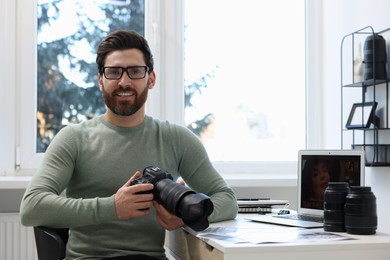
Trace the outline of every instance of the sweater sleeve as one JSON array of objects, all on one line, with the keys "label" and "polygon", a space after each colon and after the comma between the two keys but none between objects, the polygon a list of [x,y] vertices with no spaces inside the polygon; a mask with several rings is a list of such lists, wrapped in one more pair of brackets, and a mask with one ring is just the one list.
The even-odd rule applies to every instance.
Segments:
[{"label": "sweater sleeve", "polygon": [[20,211],[22,224],[28,226],[37,226],[42,225],[56,227],[73,227],[101,223],[109,221],[116,220],[116,216],[114,202],[114,196],[99,198],[67,198],[62,195],[72,176],[75,165],[77,154],[77,143],[72,127],[65,127],[54,138],[45,154],[42,164],[33,177],[26,190],[21,203]]},{"label": "sweater sleeve", "polygon": [[237,216],[238,209],[236,197],[233,190],[228,185],[222,177],[213,166],[203,145],[197,137],[185,128],[181,130],[182,137],[178,139],[183,150],[182,156],[179,168],[179,173],[188,186],[198,192],[204,193],[210,197],[214,205],[214,209],[212,213],[209,217],[209,222],[215,222],[233,219]]}]

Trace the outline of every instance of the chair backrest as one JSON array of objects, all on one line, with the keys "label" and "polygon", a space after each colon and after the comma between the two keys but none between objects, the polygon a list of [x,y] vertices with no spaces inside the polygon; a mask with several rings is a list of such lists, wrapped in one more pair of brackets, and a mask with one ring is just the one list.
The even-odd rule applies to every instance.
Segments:
[{"label": "chair backrest", "polygon": [[40,227],[34,227],[34,234],[35,238],[38,257],[39,260],[61,260],[65,258],[65,254],[66,246],[68,240],[68,236],[69,228],[53,228],[38,226]]}]

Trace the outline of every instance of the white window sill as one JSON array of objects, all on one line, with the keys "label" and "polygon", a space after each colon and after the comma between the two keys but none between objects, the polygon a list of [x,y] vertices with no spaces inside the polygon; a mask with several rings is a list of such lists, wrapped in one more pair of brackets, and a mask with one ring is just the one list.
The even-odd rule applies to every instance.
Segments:
[{"label": "white window sill", "polygon": [[0,176],[0,188],[1,190],[8,189],[25,189],[29,183],[33,175],[36,171],[36,169],[24,169],[22,170],[15,170],[15,171],[2,176]]},{"label": "white window sill", "polygon": [[[296,185],[296,178],[289,178],[291,177],[283,178],[280,176],[274,176],[276,175],[268,176],[264,176],[263,174],[260,176],[241,176],[243,175],[237,176],[224,176],[225,179],[229,186],[236,187],[292,187]],[[33,176],[0,176],[0,189],[25,189]]]},{"label": "white window sill", "polygon": [[0,188],[1,190],[8,189],[25,189],[30,181],[32,176],[1,176],[0,179]]},{"label": "white window sill", "polygon": [[232,176],[225,174],[223,176],[227,183],[232,187],[293,187],[297,185],[297,181],[296,177],[289,174],[284,175],[274,174],[265,174],[237,174],[234,176]]},{"label": "white window sill", "polygon": [[[241,163],[221,164],[215,163],[215,167],[222,175],[230,187],[293,187],[297,185],[296,164],[294,163],[280,164],[276,168],[274,163],[264,164],[259,167],[254,164],[248,163]],[[10,174],[11,175],[0,176],[0,189],[25,189],[36,171],[36,169],[23,169]]]}]

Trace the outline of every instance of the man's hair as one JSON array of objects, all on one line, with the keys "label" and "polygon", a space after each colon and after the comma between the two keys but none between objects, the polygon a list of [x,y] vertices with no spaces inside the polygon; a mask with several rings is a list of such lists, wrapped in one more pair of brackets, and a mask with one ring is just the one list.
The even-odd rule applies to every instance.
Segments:
[{"label": "man's hair", "polygon": [[116,30],[108,35],[100,44],[98,47],[96,61],[99,73],[102,74],[107,55],[114,51],[119,50],[134,49],[132,48],[139,49],[143,53],[144,59],[146,65],[149,69],[149,73],[153,71],[154,67],[153,55],[152,54],[146,39],[136,32],[128,30]]}]

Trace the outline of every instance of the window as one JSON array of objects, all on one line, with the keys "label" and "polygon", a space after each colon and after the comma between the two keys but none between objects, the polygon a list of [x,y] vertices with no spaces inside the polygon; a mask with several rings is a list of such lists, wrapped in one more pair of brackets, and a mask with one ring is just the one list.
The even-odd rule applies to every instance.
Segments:
[{"label": "window", "polygon": [[305,147],[305,10],[304,0],[287,0],[269,1],[247,0],[242,1],[224,0],[185,0],[185,124],[204,141],[212,161],[296,161],[297,151]]},{"label": "window", "polygon": [[22,95],[17,95],[16,104],[21,108],[16,112],[19,119],[16,125],[18,134],[15,141],[16,153],[14,164],[27,171],[38,167],[43,157],[46,148],[50,141],[61,128],[70,122],[79,122],[101,113],[105,109],[97,87],[97,74],[95,60],[95,52],[97,45],[108,32],[117,28],[131,28],[142,34],[145,34],[145,13],[146,3],[152,0],[107,0],[101,1],[93,0],[89,1],[71,0],[36,0],[19,3],[17,9],[18,25],[16,35],[18,44],[15,56],[19,58],[17,62],[18,75],[24,75],[16,80],[15,84]]},{"label": "window", "polygon": [[43,153],[59,130],[70,123],[78,123],[102,114],[106,111],[97,83],[97,72],[95,60],[97,47],[109,31],[121,28],[130,28],[144,35],[145,13],[144,0],[107,0],[103,1],[63,0],[50,1],[46,0],[37,0],[37,7],[37,109],[36,152]]},{"label": "window", "polygon": [[[266,160],[266,156],[250,157],[254,155],[261,155],[258,147],[266,147],[267,154],[288,147],[296,138],[288,138],[289,133],[283,131],[296,130],[300,140],[304,133],[304,111],[299,112],[302,118],[298,118],[297,114],[287,115],[293,108],[304,110],[304,74],[294,74],[293,68],[303,66],[304,34],[304,25],[296,27],[284,22],[281,28],[277,27],[280,22],[270,23],[274,15],[284,15],[282,21],[286,19],[286,15],[297,15],[304,21],[303,0],[291,2],[301,4],[302,8],[296,12],[283,12],[283,10],[292,10],[289,1],[277,1],[277,12],[271,17],[266,14],[273,12],[272,8],[254,7],[249,5],[259,3],[274,5],[272,1],[212,1],[206,2],[202,0],[168,1],[145,0],[145,24],[144,32],[150,44],[156,60],[157,85],[151,93],[147,106],[148,114],[177,123],[183,123],[197,131],[201,138],[207,137],[210,132],[205,132],[195,125],[201,125],[209,119],[216,120],[221,113],[229,117],[230,125],[237,124],[240,120],[254,127],[243,130],[244,134],[231,127],[212,125],[217,129],[214,133],[217,139],[205,139],[205,144],[217,166],[224,166],[222,172],[259,172],[258,158]],[[43,153],[37,153],[37,105],[37,45],[31,43],[39,43],[36,32],[38,18],[36,13],[30,11],[36,9],[37,1],[23,1],[23,5],[19,2],[15,7],[18,20],[15,36],[17,44],[14,56],[16,61],[16,74],[24,76],[14,79],[16,102],[16,121],[15,141],[7,145],[9,153],[14,154],[12,145],[20,148],[15,160],[23,169],[36,168],[42,158]],[[206,47],[190,41],[197,32],[193,27],[199,22],[190,18],[184,10],[190,6],[195,8],[194,4],[209,6],[203,10],[205,19],[214,13],[207,12],[215,8],[213,22],[204,22],[197,25],[205,29],[205,35],[200,36]],[[283,67],[275,71],[277,78],[270,73],[263,72],[269,64],[259,55],[248,62],[238,59],[248,54],[247,50],[260,51],[263,55],[273,49],[269,45],[262,48],[258,46],[264,42],[279,46],[278,54],[283,53],[282,59],[271,61],[272,66]],[[227,47],[227,41],[223,44],[207,40],[206,32],[223,36],[224,30],[220,29],[225,25],[232,30],[226,31],[238,33],[231,39],[241,39],[237,46]],[[272,140],[264,138],[274,131],[274,123],[269,121],[264,131],[260,123],[268,120],[266,112],[282,115],[282,122],[276,123],[285,127],[275,131],[280,138],[272,145],[267,144]],[[241,156],[242,161],[231,164],[234,150],[227,151],[223,158],[219,151],[215,149],[216,145],[229,130],[227,145],[243,153],[251,156]],[[230,99],[243,100],[251,98],[250,106],[236,104],[232,107],[237,110],[229,114],[230,108],[222,112],[213,110]],[[215,17],[220,17],[221,9],[234,17],[229,19],[238,22],[232,25],[229,21],[218,21]],[[268,168],[266,163],[259,166],[267,171],[275,172],[275,168],[285,171],[284,165],[272,163]],[[244,140],[243,136],[261,136],[253,141],[261,144],[246,150],[244,144],[251,144],[252,140]],[[73,117],[74,113],[79,107],[68,104],[62,115]],[[203,56],[208,50],[214,50],[210,58],[205,59],[207,64],[194,58]],[[98,3],[126,3],[135,1],[106,0]],[[195,88],[192,95],[182,94],[198,84],[200,92]],[[264,110],[256,108],[257,102],[262,104],[271,100]],[[229,79],[228,84],[222,83],[218,78],[222,75]],[[196,60],[199,64],[200,69],[191,67],[191,62]],[[184,113],[183,104],[189,100],[194,107],[187,105]],[[234,66],[219,61],[235,60]],[[195,9],[191,13],[203,16],[202,11]],[[256,21],[260,16],[266,16],[266,22]],[[272,34],[282,36],[282,40],[272,39]],[[241,12],[247,12],[251,18],[239,16]],[[246,21],[245,26],[237,24],[241,18]],[[290,54],[297,55],[298,59],[285,58]],[[291,96],[300,98],[287,104]],[[279,96],[285,86],[288,94]],[[79,92],[87,92],[88,83]],[[234,86],[233,92],[227,88],[229,84]],[[194,45],[190,49],[193,53],[187,52],[190,43]],[[80,81],[67,78],[73,84]],[[66,59],[62,57],[59,61],[66,64]],[[286,160],[297,160],[286,155]],[[215,96],[214,92],[219,92],[223,96]],[[12,115],[6,118],[12,123]],[[215,21],[218,27],[211,27]],[[232,11],[235,2],[238,6]],[[233,144],[235,138],[241,139]],[[184,52],[183,39],[186,43]],[[85,82],[93,82],[92,78]],[[248,24],[255,27],[247,28]],[[182,67],[187,70],[182,73]],[[235,69],[229,71],[224,68]],[[262,73],[268,76],[263,78]]]}]

